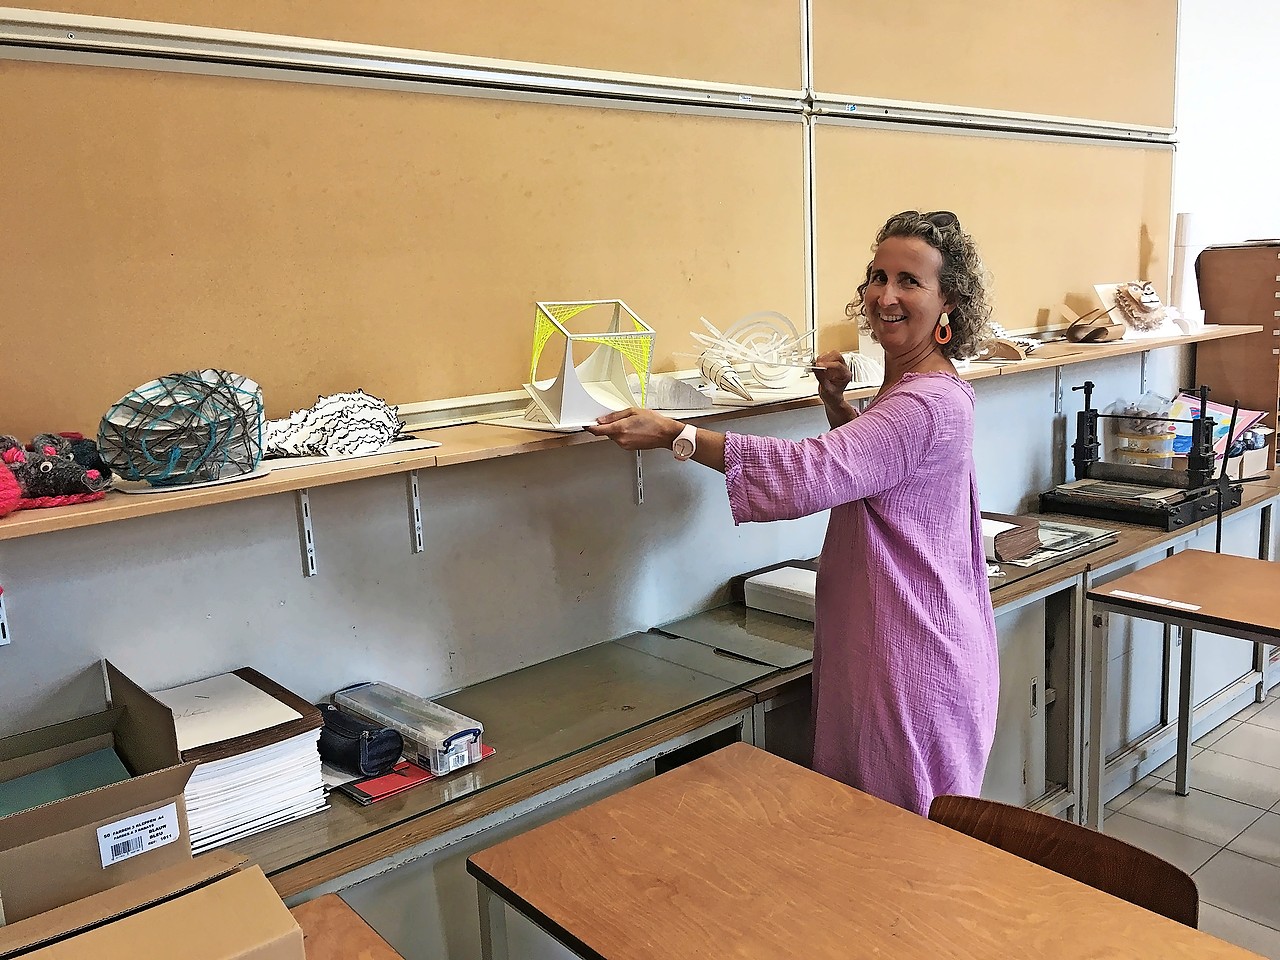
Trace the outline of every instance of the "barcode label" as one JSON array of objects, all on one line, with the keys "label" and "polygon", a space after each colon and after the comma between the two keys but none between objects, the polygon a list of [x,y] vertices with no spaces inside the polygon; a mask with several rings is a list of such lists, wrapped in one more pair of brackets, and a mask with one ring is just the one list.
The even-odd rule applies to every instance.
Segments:
[{"label": "barcode label", "polygon": [[180,834],[177,817],[176,803],[170,803],[164,807],[133,816],[102,827],[97,830],[102,868],[106,867],[177,840]]},{"label": "barcode label", "polygon": [[141,837],[137,837],[129,840],[111,845],[111,857],[113,861],[125,858],[126,856],[142,852],[143,848],[143,841]]}]

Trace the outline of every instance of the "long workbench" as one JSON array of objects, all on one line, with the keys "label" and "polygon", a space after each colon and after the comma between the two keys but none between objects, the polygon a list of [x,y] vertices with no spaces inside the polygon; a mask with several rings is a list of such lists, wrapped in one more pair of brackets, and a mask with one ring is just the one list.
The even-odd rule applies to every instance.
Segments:
[{"label": "long workbench", "polygon": [[[242,841],[236,848],[261,865],[283,897],[297,897],[422,844],[536,798],[608,766],[678,740],[728,718],[740,717],[740,737],[764,745],[765,708],[808,696],[812,636],[810,624],[732,606],[703,615],[739,627],[776,646],[772,663],[727,655],[711,646],[650,631],[599,644],[467,688],[440,699],[445,705],[483,719],[495,755],[472,768],[365,808],[335,794],[327,811]],[[1055,594],[1082,595],[1091,577],[1181,545],[1205,527],[1203,523],[1172,533],[1129,525],[1093,522],[1117,530],[1117,542],[1045,569],[1015,571],[1006,582],[993,581],[992,599],[998,615]],[[1280,489],[1255,484],[1246,488],[1243,505],[1230,513],[1231,519],[1264,511],[1268,530],[1270,508],[1280,497]],[[1062,785],[1036,806],[1058,812],[1077,807],[1081,795],[1078,763]],[[1085,701],[1085,678],[1078,674],[1060,695],[1079,705]],[[1072,711],[1073,752],[1081,753],[1079,707]],[[1082,632],[1083,603],[1073,599],[1072,635]],[[1074,671],[1083,671],[1078,649],[1069,656]]]}]

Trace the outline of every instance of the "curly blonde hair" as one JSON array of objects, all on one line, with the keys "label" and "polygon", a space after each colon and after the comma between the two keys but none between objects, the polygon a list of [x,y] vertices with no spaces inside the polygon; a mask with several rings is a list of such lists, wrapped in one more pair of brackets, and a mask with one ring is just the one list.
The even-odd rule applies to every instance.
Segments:
[{"label": "curly blonde hair", "polygon": [[[949,314],[952,336],[949,342],[940,346],[940,352],[949,359],[960,359],[975,356],[979,342],[986,336],[991,312],[987,291],[988,276],[972,237],[963,230],[956,215],[947,211],[923,212],[911,210],[891,216],[878,233],[872,248],[873,252],[885,240],[891,237],[918,237],[940,252],[943,261],[939,273],[940,290],[944,298],[956,304]],[[864,312],[864,296],[871,277],[873,262],[868,262],[864,281],[857,288],[857,295],[846,307],[846,317],[861,320],[861,329],[874,336]]]}]

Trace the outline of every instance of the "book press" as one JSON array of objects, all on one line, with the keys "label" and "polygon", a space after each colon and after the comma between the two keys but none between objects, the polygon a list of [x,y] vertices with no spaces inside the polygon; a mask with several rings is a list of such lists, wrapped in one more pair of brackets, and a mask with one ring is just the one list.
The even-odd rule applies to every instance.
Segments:
[{"label": "book press", "polygon": [[[1101,413],[1092,405],[1093,382],[1087,380],[1071,390],[1084,392],[1084,408],[1076,414],[1076,439],[1072,445],[1075,479],[1040,495],[1041,511],[1111,520],[1173,531],[1217,515],[1221,540],[1221,513],[1241,504],[1243,483],[1266,479],[1266,474],[1234,479],[1227,474],[1227,457],[1235,442],[1239,402],[1233,405],[1220,467],[1216,471],[1215,430],[1217,426],[1208,401],[1209,387],[1198,387],[1199,407],[1194,418]],[[1171,432],[1179,424],[1190,425],[1190,443],[1184,468],[1104,461],[1100,455],[1100,421],[1104,419],[1165,422]]]}]

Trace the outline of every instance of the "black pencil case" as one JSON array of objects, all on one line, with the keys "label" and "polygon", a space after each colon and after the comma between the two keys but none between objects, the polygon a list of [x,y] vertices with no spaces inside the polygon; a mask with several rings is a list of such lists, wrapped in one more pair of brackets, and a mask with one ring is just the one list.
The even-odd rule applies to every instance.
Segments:
[{"label": "black pencil case", "polygon": [[319,704],[324,721],[319,740],[319,753],[324,762],[346,772],[363,776],[378,776],[388,772],[400,761],[404,746],[402,735],[397,731],[342,712],[333,704]]}]

